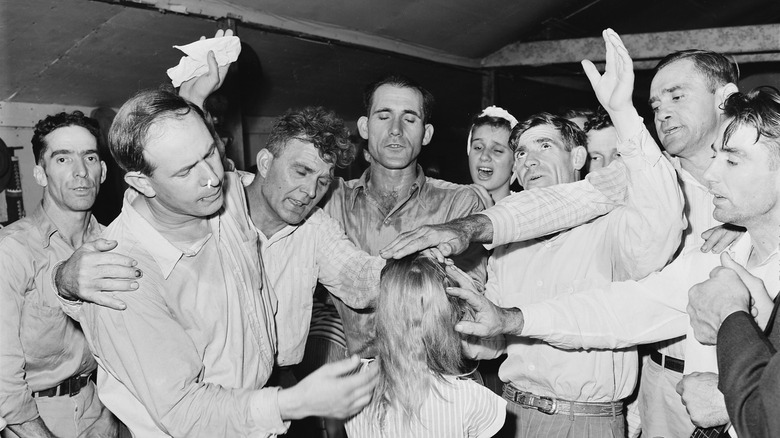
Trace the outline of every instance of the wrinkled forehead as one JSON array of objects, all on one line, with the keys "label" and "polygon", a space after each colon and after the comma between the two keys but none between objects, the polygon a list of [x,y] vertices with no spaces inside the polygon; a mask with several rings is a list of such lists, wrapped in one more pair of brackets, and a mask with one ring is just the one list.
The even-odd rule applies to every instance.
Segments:
[{"label": "wrinkled forehead", "polygon": [[331,173],[334,169],[334,163],[328,163],[323,157],[320,149],[315,146],[314,143],[304,138],[295,137],[287,141],[279,157],[275,158],[272,165],[285,165],[302,166],[314,172],[323,173]]},{"label": "wrinkled forehead", "polygon": [[562,145],[563,141],[562,135],[559,129],[552,125],[548,124],[542,124],[527,129],[518,137],[518,148],[523,147],[529,147],[533,145],[540,144],[547,142],[551,142]]}]

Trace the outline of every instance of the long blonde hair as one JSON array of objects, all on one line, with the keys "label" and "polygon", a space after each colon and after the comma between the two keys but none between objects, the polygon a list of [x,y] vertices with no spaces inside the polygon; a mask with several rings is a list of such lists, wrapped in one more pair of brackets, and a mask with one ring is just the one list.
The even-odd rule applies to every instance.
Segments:
[{"label": "long blonde hair", "polygon": [[376,341],[381,372],[380,381],[375,390],[370,407],[376,415],[380,425],[384,424],[385,414],[390,407],[398,410],[405,425],[410,426],[413,421],[419,421],[419,413],[422,405],[434,387],[434,379],[444,380],[443,376],[461,374],[463,365],[460,338],[454,327],[462,315],[463,304],[458,299],[447,296],[443,288],[456,285],[447,275],[443,265],[434,259],[418,254],[414,254],[398,260],[389,260],[381,274],[381,290],[376,310]]}]

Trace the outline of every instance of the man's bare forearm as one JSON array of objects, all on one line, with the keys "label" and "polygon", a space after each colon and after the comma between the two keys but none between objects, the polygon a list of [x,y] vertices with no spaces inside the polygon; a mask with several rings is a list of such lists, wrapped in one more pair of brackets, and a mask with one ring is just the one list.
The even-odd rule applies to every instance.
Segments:
[{"label": "man's bare forearm", "polygon": [[491,243],[493,239],[493,226],[491,221],[488,216],[481,214],[474,214],[469,216],[451,221],[449,225],[454,228],[458,229],[465,233],[470,243]]}]

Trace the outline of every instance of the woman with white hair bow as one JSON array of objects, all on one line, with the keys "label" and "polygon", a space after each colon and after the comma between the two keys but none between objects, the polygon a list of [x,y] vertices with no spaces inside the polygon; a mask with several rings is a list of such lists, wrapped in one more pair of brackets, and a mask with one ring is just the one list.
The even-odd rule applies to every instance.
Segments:
[{"label": "woman with white hair bow", "polygon": [[510,194],[510,185],[516,178],[514,171],[514,152],[508,142],[511,131],[518,122],[510,113],[499,107],[491,106],[484,109],[475,120],[469,134],[467,146],[467,153],[469,157],[469,168],[472,179],[475,184],[485,189],[488,199],[484,200],[489,207]]}]

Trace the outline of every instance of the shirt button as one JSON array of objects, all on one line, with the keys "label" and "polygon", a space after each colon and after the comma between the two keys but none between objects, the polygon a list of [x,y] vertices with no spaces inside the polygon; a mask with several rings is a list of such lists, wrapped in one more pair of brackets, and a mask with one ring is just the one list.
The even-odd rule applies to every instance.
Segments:
[{"label": "shirt button", "polygon": [[528,368],[530,371],[534,371],[535,370],[535,366],[532,364],[531,363],[528,367]]},{"label": "shirt button", "polygon": [[550,248],[551,246],[552,245],[548,242],[547,242],[543,245],[547,248]]},{"label": "shirt button", "polygon": [[542,280],[538,280],[536,283],[537,286],[540,287],[544,285],[542,284],[544,284]]}]

